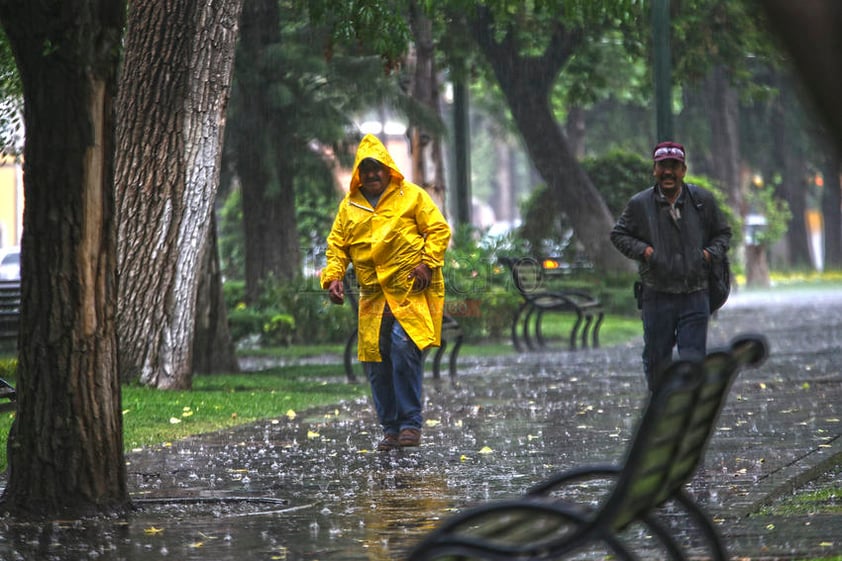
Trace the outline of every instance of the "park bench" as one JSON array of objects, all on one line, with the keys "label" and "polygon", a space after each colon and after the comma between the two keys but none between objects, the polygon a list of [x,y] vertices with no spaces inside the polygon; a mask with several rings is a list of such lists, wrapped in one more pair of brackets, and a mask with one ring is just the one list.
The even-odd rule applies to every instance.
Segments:
[{"label": "park bench", "polygon": [[21,293],[20,281],[0,281],[0,340],[16,340],[19,330],[19,324]]},{"label": "park bench", "polygon": [[[666,519],[674,524],[677,514],[683,513],[696,531],[688,534],[709,550],[709,559],[727,561],[728,555],[713,521],[684,488],[703,460],[705,450],[732,383],[741,367],[761,365],[768,354],[767,342],[760,336],[748,335],[736,338],[728,349],[712,352],[701,362],[676,362],[669,366],[665,384],[652,394],[639,421],[623,463],[587,465],[558,473],[531,488],[523,497],[482,504],[457,514],[444,522],[410,552],[410,561],[483,559],[494,560],[557,559],[590,551],[595,546],[601,547],[620,559],[637,559],[629,543],[636,537],[629,527],[640,525],[657,540],[645,539],[646,548],[661,545],[669,558],[688,560],[688,547],[682,547]],[[593,501],[594,483],[599,480],[612,482],[599,501]]]},{"label": "park bench", "polygon": [[[574,314],[575,318],[568,337],[569,350],[575,350],[579,344],[583,348],[599,348],[599,332],[604,316],[602,303],[587,291],[568,289],[553,289],[551,281],[557,275],[558,268],[545,268],[543,264],[545,260],[539,260],[532,257],[498,257],[499,262],[509,269],[513,283],[523,300],[512,319],[511,326],[511,337],[514,348],[519,352],[526,350],[539,350],[547,347],[542,327],[543,318],[546,313]],[[546,260],[551,263],[559,263],[555,260]]]},{"label": "park bench", "polygon": [[4,379],[0,378],[0,413],[5,412],[16,410],[16,390],[11,384]]},{"label": "park bench", "polygon": [[[440,379],[441,371],[441,363],[452,341],[453,343],[449,358],[449,375],[451,379],[455,379],[457,372],[457,362],[459,352],[464,340],[464,333],[458,321],[450,315],[444,313],[442,326],[441,345],[434,350],[433,360],[432,375],[434,379]],[[358,330],[356,326],[349,336],[345,345],[343,361],[347,380],[353,383],[357,383],[357,344]],[[358,313],[359,288],[353,267],[348,267],[343,282],[346,297],[351,303],[355,317]],[[425,363],[430,350],[425,350],[423,359]]]}]

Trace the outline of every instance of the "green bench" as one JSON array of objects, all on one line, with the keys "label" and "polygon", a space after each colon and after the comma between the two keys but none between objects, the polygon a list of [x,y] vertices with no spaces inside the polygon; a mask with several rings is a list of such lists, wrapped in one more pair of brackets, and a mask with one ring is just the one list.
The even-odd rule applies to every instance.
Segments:
[{"label": "green bench", "polygon": [[[728,561],[728,554],[714,523],[684,488],[703,461],[706,448],[733,381],[742,367],[760,365],[767,357],[768,347],[763,336],[747,335],[736,338],[728,349],[711,352],[701,363],[677,362],[670,365],[666,383],[651,396],[640,419],[623,463],[587,465],[558,473],[533,487],[522,497],[483,504],[466,510],[448,519],[416,546],[409,556],[410,561],[486,559],[491,560],[534,560],[557,559],[588,552],[597,545],[620,559],[637,559],[633,550],[635,533],[626,531],[633,525],[642,525],[646,533],[656,540],[647,540],[647,547],[659,544],[668,558],[686,560],[690,555],[661,515],[668,502],[677,513],[684,513],[688,522],[698,531],[692,533],[709,551],[708,559]],[[570,499],[593,493],[594,481],[609,482],[599,501]]]},{"label": "green bench", "polygon": [[601,302],[587,291],[568,289],[557,289],[553,287],[554,277],[558,277],[559,269],[545,268],[544,262],[559,263],[555,260],[540,260],[533,257],[524,257],[518,258],[505,256],[497,258],[510,272],[513,283],[523,300],[512,318],[511,325],[511,339],[514,347],[518,352],[546,349],[547,342],[542,329],[544,316],[549,313],[562,314],[572,314],[575,318],[568,336],[568,345],[570,350],[599,347],[599,332],[605,314]]}]

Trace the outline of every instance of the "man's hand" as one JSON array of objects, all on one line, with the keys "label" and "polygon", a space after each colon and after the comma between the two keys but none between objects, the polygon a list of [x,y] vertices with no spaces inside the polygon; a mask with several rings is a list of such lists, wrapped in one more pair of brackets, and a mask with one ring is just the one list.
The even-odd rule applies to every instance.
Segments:
[{"label": "man's hand", "polygon": [[335,304],[342,305],[344,302],[344,288],[343,284],[341,280],[332,280],[328,286],[328,295],[331,302]]},{"label": "man's hand", "polygon": [[421,263],[412,270],[409,275],[409,279],[413,281],[413,291],[421,291],[425,289],[429,286],[431,280],[432,272],[429,266],[423,263]]},{"label": "man's hand", "polygon": [[654,253],[654,249],[652,246],[648,246],[645,250],[643,255],[644,261],[648,262],[653,254]]}]

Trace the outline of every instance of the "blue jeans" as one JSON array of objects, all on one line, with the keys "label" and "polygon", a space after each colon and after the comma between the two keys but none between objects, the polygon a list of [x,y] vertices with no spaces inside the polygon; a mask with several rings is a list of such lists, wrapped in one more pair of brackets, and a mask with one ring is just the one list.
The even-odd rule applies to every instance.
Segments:
[{"label": "blue jeans", "polygon": [[423,368],[422,353],[394,317],[386,306],[381,323],[379,346],[382,362],[363,362],[364,368],[370,383],[375,410],[385,434],[397,434],[405,428],[421,429],[423,420],[422,415],[422,388]]},{"label": "blue jeans", "polygon": [[710,314],[707,290],[703,290],[685,294],[673,294],[644,289],[642,301],[642,314],[644,337],[643,364],[649,390],[654,391],[663,381],[661,377],[662,371],[673,361],[673,348],[677,346],[679,359],[695,361],[704,359],[706,352],[707,333]]}]

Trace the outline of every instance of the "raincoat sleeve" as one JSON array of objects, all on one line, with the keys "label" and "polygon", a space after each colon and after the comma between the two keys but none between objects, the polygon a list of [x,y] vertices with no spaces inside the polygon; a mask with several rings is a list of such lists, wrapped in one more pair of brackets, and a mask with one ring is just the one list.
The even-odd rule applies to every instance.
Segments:
[{"label": "raincoat sleeve", "polygon": [[443,267],[445,252],[449,242],[451,234],[450,228],[446,220],[431,197],[422,190],[422,204],[420,204],[416,219],[419,231],[426,238],[421,258],[421,262],[434,269]]},{"label": "raincoat sleeve", "polygon": [[343,279],[349,262],[350,262],[345,224],[345,215],[344,210],[346,201],[344,199],[340,206],[330,232],[327,238],[326,246],[326,267],[321,271],[320,282],[323,289],[327,289],[332,281]]}]

